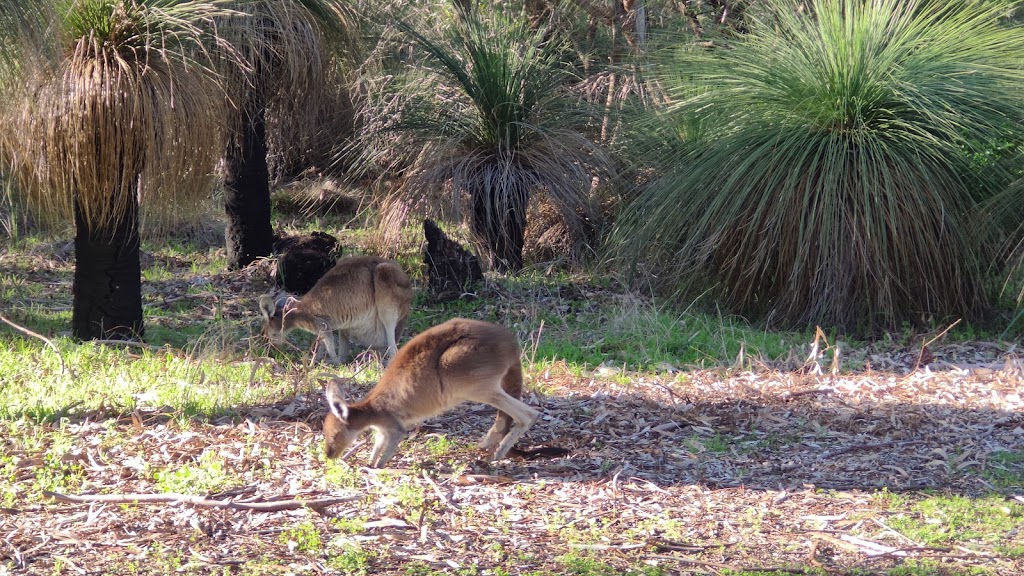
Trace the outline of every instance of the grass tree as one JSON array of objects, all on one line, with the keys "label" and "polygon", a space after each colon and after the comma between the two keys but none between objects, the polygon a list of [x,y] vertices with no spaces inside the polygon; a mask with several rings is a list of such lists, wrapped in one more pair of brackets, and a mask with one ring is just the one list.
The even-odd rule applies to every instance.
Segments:
[{"label": "grass tree", "polygon": [[142,337],[143,332],[139,224],[140,202],[166,211],[211,193],[210,179],[223,143],[223,93],[205,55],[212,40],[207,23],[226,14],[216,1],[184,2],[177,0],[63,0],[56,2],[21,0],[19,24],[6,41],[18,46],[17,58],[5,59],[5,97],[0,110],[8,129],[3,148],[27,204],[50,218],[74,223],[76,264],[73,285],[72,332],[79,339]]},{"label": "grass tree", "polygon": [[[448,213],[466,219],[494,268],[505,271],[521,269],[528,204],[533,194],[542,193],[556,209],[576,239],[584,238],[595,217],[588,196],[594,177],[608,174],[608,163],[599,147],[583,131],[590,118],[567,91],[568,71],[560,64],[561,46],[545,29],[534,29],[524,20],[499,11],[458,10],[437,34],[405,23],[399,27],[414,48],[407,68],[395,77],[401,86],[394,92],[381,91],[367,128],[368,138],[361,143],[364,161],[385,166],[384,179],[400,175],[384,203],[384,231],[398,233],[409,213],[438,213],[442,204],[452,208]],[[440,201],[447,195],[451,202]]]},{"label": "grass tree", "polygon": [[[236,268],[245,266],[257,258],[271,255],[273,242],[268,155],[271,140],[283,147],[295,146],[303,133],[315,132],[318,127],[309,125],[316,112],[325,87],[325,75],[332,51],[353,45],[349,40],[353,27],[343,4],[332,0],[236,0],[230,4],[243,15],[227,20],[222,30],[247,66],[237,67],[235,57],[226,60],[235,92],[231,97],[235,105],[229,125],[232,129],[224,158],[224,196],[227,219],[226,239],[229,264]],[[275,127],[280,133],[272,140],[267,130]],[[269,115],[276,116],[277,122],[271,124]]]},{"label": "grass tree", "polygon": [[818,0],[799,10],[786,0],[765,0],[766,19],[749,18],[750,32],[729,48],[683,50],[663,77],[677,86],[674,103],[657,118],[703,136],[683,144],[665,176],[643,191],[621,218],[616,236],[628,255],[649,254],[675,263],[682,277],[712,279],[735,311],[794,325],[818,324],[856,329],[898,326],[904,322],[974,316],[985,304],[983,243],[973,217],[978,203],[1005,183],[1007,174],[994,165],[981,172],[971,157],[979,148],[1007,137],[1006,127],[1023,116],[1024,34],[1000,23],[1005,3],[886,0]]}]

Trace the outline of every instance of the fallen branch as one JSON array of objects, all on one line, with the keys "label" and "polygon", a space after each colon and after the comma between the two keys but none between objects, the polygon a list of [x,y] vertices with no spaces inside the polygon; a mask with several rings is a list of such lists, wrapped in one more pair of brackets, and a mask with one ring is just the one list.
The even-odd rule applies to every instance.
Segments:
[{"label": "fallen branch", "polygon": [[883,544],[862,539],[846,534],[841,534],[837,537],[821,531],[813,531],[814,538],[829,542],[849,551],[858,552],[870,557],[897,557],[904,558],[912,556],[916,558],[932,558],[978,560],[988,560],[993,557],[976,553],[964,554],[953,554],[953,549],[948,547],[911,546],[905,547],[894,547]]},{"label": "fallen branch", "polygon": [[598,551],[607,551],[614,550],[623,551],[643,548],[649,545],[645,543],[617,544],[579,544],[573,543],[569,546],[575,549]]},{"label": "fallen branch", "polygon": [[711,549],[725,548],[733,546],[737,542],[723,543],[719,543],[704,545],[695,545],[676,542],[658,538],[654,538],[647,543],[659,552],[686,552],[690,553],[697,552],[702,552]]},{"label": "fallen branch", "polygon": [[162,346],[156,346],[140,342],[128,340],[101,339],[87,341],[91,344],[96,345],[127,346],[130,347],[135,347],[148,350],[157,351],[164,349]]},{"label": "fallen branch", "polygon": [[898,548],[870,541],[846,534],[841,534],[839,539],[849,543],[858,548],[860,552],[868,556],[895,556],[900,557],[908,555],[908,551]]},{"label": "fallen branch", "polygon": [[960,323],[962,319],[958,319],[947,327],[932,339],[922,343],[913,371],[917,371],[921,366],[925,351],[930,344],[941,338],[953,328]]},{"label": "fallen branch", "polygon": [[513,478],[503,475],[471,474],[461,474],[457,475],[441,475],[442,478],[451,478],[452,482],[460,486],[490,484],[512,484],[516,482]]},{"label": "fallen branch", "polygon": [[831,394],[835,392],[834,388],[826,387],[818,388],[792,392],[790,391],[786,391],[782,393],[781,398],[787,401],[800,397],[810,395],[820,395]]},{"label": "fallen branch", "polygon": [[426,470],[422,470],[422,476],[426,482],[430,485],[437,497],[448,507],[455,511],[461,511],[457,506],[453,505],[449,497],[445,494],[443,492],[440,487],[429,475]]},{"label": "fallen branch", "polygon": [[668,555],[648,555],[644,558],[678,562],[682,564],[697,566],[703,566],[717,570],[726,570],[732,572],[779,573],[803,575],[804,574],[818,574],[819,568],[797,568],[770,566],[740,567],[721,563],[684,558]]},{"label": "fallen branch", "polygon": [[211,499],[199,496],[172,493],[158,494],[110,494],[68,495],[44,490],[45,495],[62,502],[81,503],[144,504],[181,503],[206,507],[267,512],[271,512],[309,508],[315,509],[352,501],[361,500],[364,496],[331,497],[306,500],[294,499],[266,502],[241,502]]},{"label": "fallen branch", "polygon": [[62,354],[55,344],[49,339],[35,332],[17,324],[0,314],[0,320],[26,335],[36,338],[42,341],[56,353],[59,359],[61,366],[61,374],[65,374],[65,363]]}]

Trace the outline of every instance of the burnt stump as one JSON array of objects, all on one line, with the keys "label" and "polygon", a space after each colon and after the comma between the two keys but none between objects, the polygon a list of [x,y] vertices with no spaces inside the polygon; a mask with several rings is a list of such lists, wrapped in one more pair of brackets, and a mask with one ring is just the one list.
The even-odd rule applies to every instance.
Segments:
[{"label": "burnt stump", "polygon": [[426,267],[427,287],[432,297],[440,301],[449,301],[471,294],[475,285],[483,279],[483,272],[478,258],[472,253],[457,242],[448,237],[432,219],[425,219],[423,224],[426,243],[424,250],[424,262]]},{"label": "burnt stump", "polygon": [[336,265],[341,248],[336,238],[328,233],[315,231],[307,235],[285,237],[275,241],[274,250],[277,255],[276,279],[289,293],[300,296],[310,290],[319,279]]}]

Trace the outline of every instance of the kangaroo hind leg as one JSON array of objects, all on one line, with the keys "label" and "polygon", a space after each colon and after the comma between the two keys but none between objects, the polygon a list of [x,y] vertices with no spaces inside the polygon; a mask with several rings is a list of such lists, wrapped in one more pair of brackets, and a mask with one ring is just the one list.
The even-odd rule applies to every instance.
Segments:
[{"label": "kangaroo hind leg", "polygon": [[[478,448],[492,453],[495,447],[513,428],[515,421],[513,416],[499,408],[495,422],[478,444]],[[520,366],[511,366],[502,378],[501,387],[508,396],[517,400],[521,397],[522,387],[522,371]]]},{"label": "kangaroo hind leg", "polygon": [[394,263],[385,263],[376,267],[374,271],[374,302],[379,322],[378,328],[383,330],[387,348],[387,362],[393,359],[398,349],[397,343],[404,329],[406,318],[411,300],[411,293],[409,289],[408,279],[398,265]]},{"label": "kangaroo hind leg", "polygon": [[[490,459],[495,460],[503,459],[514,445],[527,431],[539,416],[539,412],[522,401],[512,397],[501,390],[488,402],[513,420],[513,426],[505,433]],[[497,434],[499,426],[505,426],[500,415],[491,431]],[[485,442],[492,439],[485,437]],[[492,436],[490,431],[487,436]]]}]

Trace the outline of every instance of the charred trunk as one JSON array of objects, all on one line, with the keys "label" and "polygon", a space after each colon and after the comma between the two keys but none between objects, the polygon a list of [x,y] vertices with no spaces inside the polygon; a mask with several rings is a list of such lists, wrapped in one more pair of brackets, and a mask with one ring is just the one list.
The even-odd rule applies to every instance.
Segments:
[{"label": "charred trunk", "polygon": [[224,196],[227,219],[226,244],[229,266],[236,269],[246,266],[257,258],[270,256],[273,246],[273,230],[271,224],[271,209],[266,129],[266,107],[262,96],[251,94],[249,107],[241,113],[241,133],[236,141],[229,144],[225,156]]},{"label": "charred trunk", "polygon": [[141,339],[144,334],[141,289],[140,243],[137,194],[128,194],[130,204],[119,219],[106,225],[90,227],[83,217],[77,199],[74,206],[76,230],[75,245],[76,260],[73,287],[73,306],[72,329],[74,337],[81,340],[106,339]]},{"label": "charred trunk", "polygon": [[472,226],[473,232],[483,244],[488,254],[491,268],[501,272],[518,272],[523,266],[523,255],[528,194],[525,190],[517,188],[513,190],[493,189],[474,195]]}]

